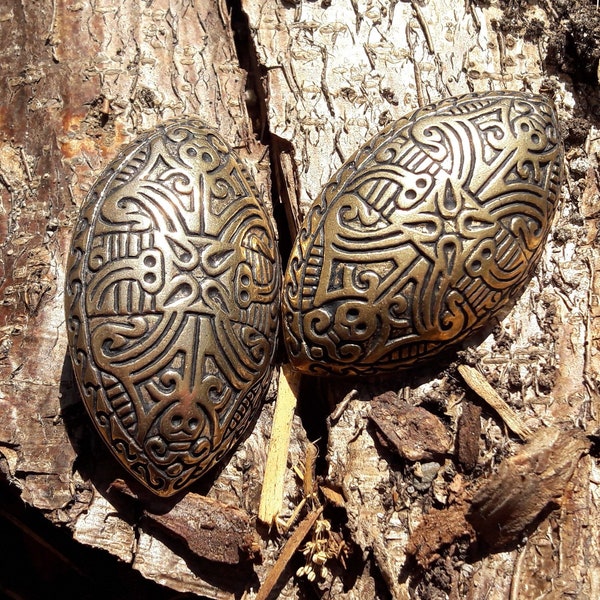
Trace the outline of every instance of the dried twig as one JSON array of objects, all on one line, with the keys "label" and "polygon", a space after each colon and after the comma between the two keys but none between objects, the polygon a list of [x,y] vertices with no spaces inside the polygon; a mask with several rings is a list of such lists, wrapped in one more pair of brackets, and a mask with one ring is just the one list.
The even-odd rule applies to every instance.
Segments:
[{"label": "dried twig", "polygon": [[473,368],[466,365],[460,365],[457,369],[469,387],[475,392],[489,405],[493,408],[510,429],[524,441],[530,438],[532,434],[531,430],[523,423],[518,416],[498,394],[480,372]]},{"label": "dried twig", "polygon": [[320,507],[307,515],[284,545],[278,558],[270,572],[269,572],[257,594],[255,600],[267,600],[272,591],[277,584],[284,570],[294,554],[315,524],[322,512],[323,507]]},{"label": "dried twig", "polygon": [[280,374],[278,396],[275,409],[271,437],[265,470],[258,515],[260,521],[271,526],[279,513],[282,505],[284,490],[284,484],[293,415],[296,407],[299,381],[299,375],[295,373],[286,365],[281,368]]}]

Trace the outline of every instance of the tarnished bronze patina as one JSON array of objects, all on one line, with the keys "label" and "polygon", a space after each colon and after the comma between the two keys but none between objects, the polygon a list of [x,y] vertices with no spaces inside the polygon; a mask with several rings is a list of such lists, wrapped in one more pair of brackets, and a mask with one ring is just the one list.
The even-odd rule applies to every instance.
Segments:
[{"label": "tarnished bronze patina", "polygon": [[295,244],[284,279],[283,302],[284,339],[294,368],[310,374],[374,374],[411,366],[465,339],[499,313],[525,286],[539,258],[557,205],[562,173],[562,153],[556,115],[550,102],[543,97],[514,92],[492,92],[447,99],[417,110],[386,128],[352,156],[330,181],[307,216]]},{"label": "tarnished bronze patina", "polygon": [[251,177],[219,134],[199,121],[190,119],[164,125],[134,141],[104,172],[88,194],[75,229],[67,268],[66,311],[71,356],[82,397],[96,428],[115,456],[138,480],[158,495],[170,496],[196,480],[228,452],[248,427],[269,383],[278,322],[281,273],[274,234]]}]

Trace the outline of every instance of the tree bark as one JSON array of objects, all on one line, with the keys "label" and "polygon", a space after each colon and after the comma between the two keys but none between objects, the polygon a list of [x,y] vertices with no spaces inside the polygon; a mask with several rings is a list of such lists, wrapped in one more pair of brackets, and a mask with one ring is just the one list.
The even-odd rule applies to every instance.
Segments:
[{"label": "tree bark", "polygon": [[[465,350],[450,365],[430,365],[378,382],[305,380],[287,463],[302,466],[309,438],[319,441],[323,454],[317,464],[317,492],[334,540],[343,540],[351,554],[328,560],[330,571],[313,583],[293,575],[306,559],[298,552],[280,579],[280,597],[303,598],[328,592],[340,598],[478,598],[600,597],[596,574],[599,564],[598,470],[592,449],[598,424],[599,262],[597,256],[599,179],[598,68],[600,19],[595,7],[582,3],[469,2],[458,3],[363,0],[209,0],[156,0],[148,2],[17,2],[0,0],[0,77],[6,94],[0,109],[0,465],[5,480],[25,502],[84,545],[105,549],[147,578],[172,589],[213,598],[254,597],[295,526],[278,536],[255,526],[277,381],[253,432],[219,473],[198,485],[174,507],[134,496],[119,480],[127,479],[92,431],[75,388],[67,355],[63,303],[64,270],[72,228],[87,191],[121,145],[165,119],[191,113],[218,129],[248,165],[277,224],[284,255],[311,204],[341,164],[381,127],[418,107],[447,96],[492,89],[541,91],[555,99],[566,143],[566,175],[559,212],[541,262],[521,299],[487,338]],[[373,424],[370,399],[386,393],[431,412],[454,439],[446,458],[407,460],[385,445]],[[458,374],[459,362],[479,369],[532,436],[525,443],[512,434],[494,408]],[[243,546],[250,557],[231,567],[227,553],[212,554],[202,515],[214,512],[230,516],[219,532]],[[484,530],[472,511],[487,515],[507,493],[518,505],[500,524],[513,532],[501,541]],[[282,519],[288,518],[303,499],[302,483],[289,470]],[[541,494],[548,500],[539,511],[532,498]]]},{"label": "tree bark", "polygon": [[[1,372],[0,442],[4,477],[19,490],[23,501],[42,511],[51,521],[71,529],[76,540],[109,551],[147,577],[177,590],[190,591],[217,598],[231,597],[239,581],[205,568],[188,565],[182,556],[161,542],[161,535],[147,533],[135,510],[116,509],[108,485],[122,474],[102,448],[88,424],[74,384],[66,347],[63,300],[64,270],[72,231],[81,203],[96,177],[125,142],[166,119],[190,113],[219,129],[248,165],[268,205],[270,196],[270,175],[266,149],[255,139],[245,100],[246,73],[239,67],[228,8],[222,1],[194,3],[183,1],[133,2],[66,2],[23,3],[4,0],[0,9],[0,37],[3,46],[2,81],[6,92],[2,110],[2,144],[0,149],[2,258]],[[246,470],[244,482],[238,468],[230,466],[231,475],[224,474],[211,492],[227,503],[243,506],[239,497],[255,494],[262,474]],[[246,452],[261,451],[265,442],[248,441]],[[262,417],[263,429],[268,425],[269,410]]]}]

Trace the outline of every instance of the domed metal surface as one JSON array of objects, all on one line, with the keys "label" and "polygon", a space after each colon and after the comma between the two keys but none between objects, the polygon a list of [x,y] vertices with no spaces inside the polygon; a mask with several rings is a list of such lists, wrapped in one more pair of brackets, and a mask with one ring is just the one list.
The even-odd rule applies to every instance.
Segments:
[{"label": "domed metal surface", "polygon": [[75,230],[67,268],[66,307],[70,351],[81,394],[97,430],[119,461],[144,485],[160,496],[170,496],[196,480],[228,452],[251,423],[269,383],[278,324],[281,271],[274,233],[249,174],[219,134],[198,120],[190,119],[162,126],[129,145],[103,173],[88,195]]},{"label": "domed metal surface", "polygon": [[550,102],[543,97],[514,92],[493,92],[448,99],[417,110],[386,128],[352,156],[331,180],[309,212],[296,241],[284,278],[283,299],[284,340],[293,367],[308,374],[375,374],[411,366],[465,339],[499,313],[525,286],[539,258],[557,205],[561,182],[563,153],[558,136],[557,118]]}]

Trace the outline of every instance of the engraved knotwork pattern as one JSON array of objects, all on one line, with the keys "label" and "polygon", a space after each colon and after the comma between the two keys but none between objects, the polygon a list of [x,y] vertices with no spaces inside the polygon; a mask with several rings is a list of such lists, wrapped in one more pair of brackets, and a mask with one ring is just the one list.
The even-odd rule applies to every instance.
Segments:
[{"label": "engraved knotwork pattern", "polygon": [[562,172],[562,150],[558,138],[556,117],[550,103],[538,96],[494,92],[449,99],[421,109],[394,123],[359,150],[331,180],[307,216],[292,253],[284,281],[283,308],[284,335],[290,359],[297,368],[309,373],[370,374],[412,365],[419,359],[433,356],[449,344],[459,342],[500,311],[523,288],[540,254],[556,207]]},{"label": "engraved knotwork pattern", "polygon": [[198,121],[191,120],[160,127],[127,148],[103,174],[88,196],[75,230],[67,273],[67,314],[72,360],[86,407],[111,450],[139,480],[160,495],[169,495],[188,485],[218,461],[241,436],[254,415],[269,382],[278,322],[280,270],[274,234],[250,176],[218,134]]}]

